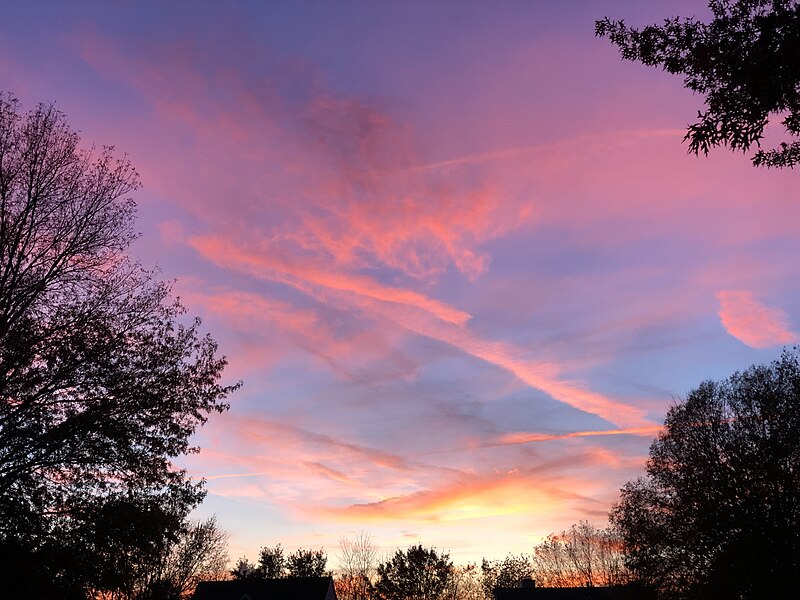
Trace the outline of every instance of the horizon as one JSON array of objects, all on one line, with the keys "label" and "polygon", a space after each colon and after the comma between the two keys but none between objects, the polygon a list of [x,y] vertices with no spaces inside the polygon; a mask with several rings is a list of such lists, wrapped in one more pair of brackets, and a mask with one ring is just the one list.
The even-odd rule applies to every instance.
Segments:
[{"label": "horizon", "polygon": [[706,2],[471,3],[170,4],[42,3],[7,7],[7,34],[0,42],[0,88],[16,95],[25,110],[53,101],[88,146],[114,145],[141,173],[136,227],[142,234],[129,252],[170,281],[191,315],[198,315],[229,361],[223,381],[243,381],[227,413],[213,415],[193,440],[202,450],[176,463],[207,483],[208,495],[194,516],[215,516],[230,536],[230,559],[257,559],[260,546],[324,549],[334,569],[340,540],[366,532],[385,555],[418,544],[448,552],[456,565],[530,552],[538,542],[584,519],[601,528],[622,484],[643,473],[649,447],[668,408],[700,383],[776,359],[783,347],[800,341],[800,279],[792,257],[800,248],[800,208],[794,172],[752,168],[748,156],[721,148],[706,157],[689,155],[682,136],[703,101],[684,89],[681,78],[619,58],[617,47],[594,36],[594,21],[607,16],[642,26],[673,16],[707,15]]}]

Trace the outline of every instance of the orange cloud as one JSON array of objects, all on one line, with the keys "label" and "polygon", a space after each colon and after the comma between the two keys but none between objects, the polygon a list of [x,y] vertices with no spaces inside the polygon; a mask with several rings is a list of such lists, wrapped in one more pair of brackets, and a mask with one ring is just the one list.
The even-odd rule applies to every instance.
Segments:
[{"label": "orange cloud", "polygon": [[520,432],[512,432],[501,435],[496,444],[505,445],[511,445],[532,443],[583,437],[613,436],[622,435],[634,435],[639,436],[652,437],[659,433],[661,426],[651,426],[634,428],[592,431],[581,431],[558,434],[551,434]]},{"label": "orange cloud", "polygon": [[[321,509],[323,513],[338,520],[354,521],[452,521],[470,519],[481,519],[518,514],[556,514],[563,509],[564,502],[594,503],[592,499],[577,492],[565,492],[553,483],[550,477],[534,470],[513,469],[506,472],[495,472],[486,474],[462,473],[448,481],[431,488],[386,498],[373,502]],[[570,481],[570,490],[581,490],[581,483]]]},{"label": "orange cloud", "polygon": [[715,294],[720,304],[719,315],[722,324],[728,333],[748,346],[759,349],[768,348],[773,346],[794,343],[798,341],[798,335],[789,328],[787,316],[782,310],[765,306],[756,300],[752,292],[745,290],[722,290]]}]

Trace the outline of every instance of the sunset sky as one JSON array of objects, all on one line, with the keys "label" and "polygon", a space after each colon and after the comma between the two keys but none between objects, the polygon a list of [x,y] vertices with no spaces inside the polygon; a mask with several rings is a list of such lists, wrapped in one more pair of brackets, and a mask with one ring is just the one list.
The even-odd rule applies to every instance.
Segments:
[{"label": "sunset sky", "polygon": [[778,357],[782,346],[800,341],[800,205],[798,173],[753,169],[747,156],[720,150],[706,158],[690,156],[681,138],[703,101],[682,88],[682,79],[622,60],[608,40],[594,38],[594,20],[607,16],[643,26],[673,15],[706,17],[703,1],[364,2],[15,2],[4,6],[0,54],[0,86],[27,107],[53,100],[89,145],[115,145],[141,172],[138,228],[143,234],[131,251],[146,265],[155,265],[228,356],[227,382],[244,381],[227,414],[213,417],[195,440],[203,451],[179,463],[207,481],[208,496],[196,514],[214,515],[231,535],[230,556],[256,559],[260,545],[325,548],[335,568],[339,539],[365,531],[384,552],[418,543],[450,551],[456,563],[529,551],[545,536],[584,518],[602,527],[621,485],[642,472],[648,449],[667,408],[699,383]]}]

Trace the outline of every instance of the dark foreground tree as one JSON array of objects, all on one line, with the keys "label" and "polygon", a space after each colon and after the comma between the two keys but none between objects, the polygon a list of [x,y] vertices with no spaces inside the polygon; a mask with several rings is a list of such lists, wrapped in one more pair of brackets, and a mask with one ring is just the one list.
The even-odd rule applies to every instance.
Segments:
[{"label": "dark foreground tree", "polygon": [[237,561],[232,570],[229,571],[230,576],[234,579],[239,580],[246,580],[261,579],[258,566],[252,563],[245,557],[240,557]]},{"label": "dark foreground tree", "polygon": [[286,574],[286,561],[281,544],[271,547],[262,547],[260,551],[258,564],[257,575],[260,578],[267,578],[267,579],[284,577]]},{"label": "dark foreground tree", "polygon": [[758,599],[795,597],[800,576],[800,361],[800,352],[786,349],[780,359],[768,366],[754,366],[721,382],[707,381],[691,392],[685,401],[669,410],[663,431],[652,444],[645,477],[628,484],[622,489],[620,503],[612,510],[612,520],[622,533],[634,572],[661,590],[664,598],[699,599],[723,598]]},{"label": "dark foreground tree", "polygon": [[284,556],[284,550],[280,543],[273,547],[262,547],[260,551],[258,565],[254,565],[245,558],[240,558],[235,567],[230,573],[236,579],[270,579],[290,577],[320,577],[329,576],[330,572],[326,570],[327,556],[323,549],[315,550],[298,549],[287,557]]},{"label": "dark foreground tree", "polygon": [[287,576],[292,577],[322,577],[329,576],[330,572],[326,570],[327,560],[327,555],[323,549],[315,550],[299,549],[287,557],[286,564]]},{"label": "dark foreground tree", "polygon": [[46,581],[48,587],[78,590],[104,587],[104,580],[125,575],[109,564],[136,553],[159,554],[179,532],[187,512],[203,498],[202,486],[172,466],[171,459],[193,451],[188,439],[211,413],[226,410],[225,398],[235,387],[218,383],[225,365],[212,338],[200,335],[199,320],[184,322],[182,306],[169,298],[169,287],[124,254],[136,235],[132,229],[136,206],[127,196],[139,186],[137,175],[127,160],[114,158],[112,149],[83,150],[63,114],[48,104],[22,115],[14,98],[0,93],[0,566],[13,572],[13,581]]},{"label": "dark foreground tree", "polygon": [[684,75],[684,87],[705,96],[705,108],[698,112],[698,121],[690,125],[686,137],[691,152],[707,154],[712,147],[723,145],[735,150],[747,151],[754,145],[758,147],[770,118],[779,119],[790,139],[772,150],[758,150],[752,159],[755,166],[790,167],[800,162],[800,141],[791,139],[800,135],[800,6],[796,0],[710,0],[709,6],[713,15],[711,22],[704,23],[691,18],[669,18],[660,26],[650,26],[639,29],[628,27],[623,20],[613,21],[608,18],[596,22],[596,34],[608,38],[619,47],[623,58],[662,68],[670,73]]},{"label": "dark foreground tree", "polygon": [[390,560],[378,566],[375,590],[377,597],[383,600],[439,600],[447,589],[453,574],[453,564],[447,553],[438,553],[434,548],[426,549],[420,545],[412,546],[405,551],[399,549]]}]

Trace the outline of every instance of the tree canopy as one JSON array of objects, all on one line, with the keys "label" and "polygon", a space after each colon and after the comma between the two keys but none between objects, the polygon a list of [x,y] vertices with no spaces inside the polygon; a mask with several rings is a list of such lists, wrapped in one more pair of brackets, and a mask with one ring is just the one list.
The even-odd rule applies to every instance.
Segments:
[{"label": "tree canopy", "polygon": [[[708,24],[692,18],[667,18],[662,25],[652,25],[639,29],[627,26],[623,20],[613,21],[607,18],[596,22],[596,34],[610,39],[620,50],[623,59],[661,67],[669,73],[683,75],[685,88],[705,96],[705,108],[698,112],[697,121],[689,125],[686,137],[691,152],[707,154],[713,146],[727,146],[734,150],[748,151],[753,145],[759,148],[752,158],[754,166],[792,167],[800,161],[800,141],[794,140],[800,133],[800,7],[796,0],[710,0],[709,5],[713,18]],[[789,139],[773,149],[761,150],[760,144],[770,118],[779,119]]]},{"label": "tree canopy", "polygon": [[116,561],[136,553],[159,554],[180,530],[188,511],[204,497],[203,487],[171,464],[175,457],[195,451],[188,439],[210,414],[228,409],[223,399],[237,387],[219,384],[225,364],[213,339],[200,333],[200,320],[184,320],[184,308],[170,297],[170,287],[125,254],[136,234],[133,228],[136,206],[128,196],[139,187],[138,175],[126,157],[115,158],[113,148],[85,149],[61,112],[46,103],[23,115],[16,98],[0,93],[0,549],[8,569],[19,562],[53,584],[81,590],[121,575]]},{"label": "tree canopy", "polygon": [[272,547],[265,546],[261,548],[257,565],[251,564],[247,558],[240,558],[230,573],[234,579],[270,579],[292,577],[322,577],[331,575],[327,568],[327,555],[323,549],[313,550],[300,548],[288,556],[284,556],[284,550],[280,543]]},{"label": "tree canopy", "polygon": [[326,568],[327,564],[327,555],[323,549],[315,550],[299,549],[287,557],[286,564],[287,576],[292,577],[322,577],[330,575]]},{"label": "tree canopy", "polygon": [[281,544],[271,547],[262,547],[259,554],[259,558],[257,572],[256,576],[260,578],[279,578],[285,576],[286,568],[286,561]]},{"label": "tree canopy", "polygon": [[427,549],[420,545],[410,547],[406,550],[397,550],[392,558],[377,567],[377,580],[374,587],[377,596],[383,600],[404,600],[412,598],[416,600],[439,600],[447,589],[453,574],[453,564],[447,553],[438,553],[435,548]]},{"label": "tree canopy", "polygon": [[685,599],[738,598],[787,598],[796,595],[800,564],[800,353],[797,348],[784,351],[780,359],[767,366],[754,366],[723,381],[702,383],[682,402],[669,410],[662,433],[652,444],[645,477],[626,484],[610,518],[622,533],[631,567],[637,575],[660,590],[664,597]]}]

